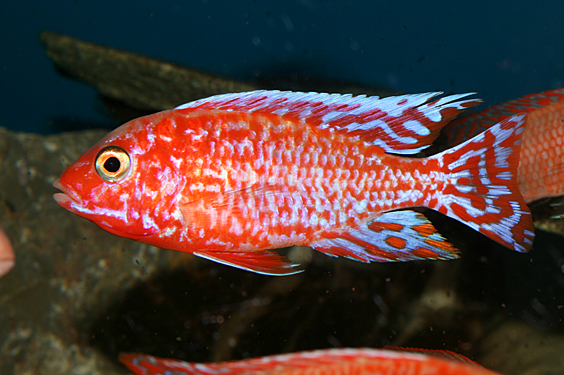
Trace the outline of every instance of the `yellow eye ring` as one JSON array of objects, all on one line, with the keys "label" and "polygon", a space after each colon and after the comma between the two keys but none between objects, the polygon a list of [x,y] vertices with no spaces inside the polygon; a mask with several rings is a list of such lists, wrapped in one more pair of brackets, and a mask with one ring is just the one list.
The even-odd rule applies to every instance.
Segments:
[{"label": "yellow eye ring", "polygon": [[118,182],[125,178],[130,170],[131,164],[130,158],[127,152],[121,148],[116,146],[109,146],[102,149],[97,155],[95,165],[97,171],[101,178],[109,182]]}]

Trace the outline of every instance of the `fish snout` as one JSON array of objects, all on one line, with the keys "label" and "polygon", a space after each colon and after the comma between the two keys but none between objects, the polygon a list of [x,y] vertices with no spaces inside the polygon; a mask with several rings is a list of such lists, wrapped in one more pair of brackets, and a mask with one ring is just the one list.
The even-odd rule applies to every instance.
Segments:
[{"label": "fish snout", "polygon": [[61,191],[60,193],[56,193],[52,196],[58,204],[65,208],[69,207],[71,203],[74,203],[80,205],[82,204],[81,200],[75,192],[71,189],[64,186],[61,182],[59,178],[54,181],[53,186],[57,189]]}]

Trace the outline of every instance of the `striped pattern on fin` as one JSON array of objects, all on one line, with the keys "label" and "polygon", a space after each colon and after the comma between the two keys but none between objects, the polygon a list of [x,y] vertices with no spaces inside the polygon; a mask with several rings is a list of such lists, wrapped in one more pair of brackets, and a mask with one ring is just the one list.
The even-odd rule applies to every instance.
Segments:
[{"label": "striped pattern on fin", "polygon": [[409,210],[403,210],[384,213],[364,226],[352,229],[337,238],[324,239],[311,244],[315,249],[331,256],[340,256],[363,262],[389,262],[431,259],[458,259],[458,251],[438,233],[429,220],[423,214]]},{"label": "striped pattern on fin", "polygon": [[488,108],[483,111],[473,115],[454,120],[444,127],[443,132],[447,138],[447,143],[452,146],[460,143],[484,131],[490,127],[509,117],[514,115],[532,112],[540,108],[548,106],[564,100],[564,87],[539,93],[531,94],[494,106]]},{"label": "striped pattern on fin", "polygon": [[524,132],[525,115],[517,115],[503,121],[464,143],[429,158],[438,159],[449,183],[438,195],[435,204],[429,203],[429,207],[458,220],[503,245],[520,252],[526,252],[531,249],[534,236],[534,228],[531,214],[518,188],[517,181],[517,171],[522,133]]},{"label": "striped pattern on fin", "polygon": [[377,96],[369,97],[363,95],[314,93],[286,92],[261,90],[249,92],[218,95],[181,105],[175,110],[217,110],[251,112],[255,113],[277,115],[305,122],[312,126],[349,134],[365,141],[382,147],[386,152],[398,154],[414,154],[429,146],[438,136],[442,127],[466,108],[477,105],[480,99],[462,99],[474,93],[445,96],[435,101],[430,100],[443,93],[437,92],[385,97],[381,99]]}]

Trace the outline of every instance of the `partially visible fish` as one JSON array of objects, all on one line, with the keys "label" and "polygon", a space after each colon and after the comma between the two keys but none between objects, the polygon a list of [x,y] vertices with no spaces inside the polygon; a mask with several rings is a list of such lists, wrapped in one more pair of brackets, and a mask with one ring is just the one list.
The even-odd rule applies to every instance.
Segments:
[{"label": "partially visible fish", "polygon": [[329,349],[268,356],[236,361],[213,363],[193,363],[133,353],[122,353],[119,358],[120,362],[127,366],[130,371],[137,375],[244,375],[309,375],[313,374],[322,375],[373,375],[377,374],[404,375],[494,375],[497,374],[482,367],[464,356],[448,351],[435,351],[415,350],[416,352],[362,348],[355,349],[347,348],[343,349]]},{"label": "partially visible fish", "polygon": [[15,263],[15,255],[11,243],[9,239],[1,227],[0,228],[0,277],[1,277],[10,271],[14,267]]},{"label": "partially visible fish", "polygon": [[527,113],[526,128],[523,134],[518,173],[518,181],[519,189],[526,202],[531,202],[538,199],[564,195],[564,87],[539,93],[527,95],[487,109],[481,112],[468,117],[455,120],[444,127],[443,132],[447,137],[447,142],[451,147],[487,129],[497,123],[517,114]]},{"label": "partially visible fish", "polygon": [[331,94],[256,91],[244,93],[220,95],[186,104],[174,109],[135,119],[113,131],[71,165],[53,185],[62,192],[53,196],[62,207],[94,222],[109,232],[160,247],[187,252],[210,260],[263,274],[286,275],[298,272],[286,258],[268,250],[296,245],[309,246],[330,256],[340,256],[363,262],[407,261],[421,259],[452,259],[458,257],[456,249],[439,234],[429,220],[409,207],[428,207],[460,221],[505,246],[523,253],[531,248],[534,235],[531,215],[517,188],[516,172],[524,115],[509,118],[463,144],[428,158],[417,158],[394,155],[413,155],[432,144],[443,126],[461,111],[480,102],[463,94],[434,99],[439,93],[427,93],[384,98]]}]

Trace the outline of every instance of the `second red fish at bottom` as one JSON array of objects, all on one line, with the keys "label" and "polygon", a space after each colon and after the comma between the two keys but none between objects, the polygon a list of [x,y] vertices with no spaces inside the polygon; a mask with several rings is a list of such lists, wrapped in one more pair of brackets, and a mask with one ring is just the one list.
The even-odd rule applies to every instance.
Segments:
[{"label": "second red fish at bottom", "polygon": [[277,375],[307,375],[311,374],[322,375],[385,375],[495,375],[495,373],[482,367],[464,356],[448,351],[429,351],[417,349],[388,350],[382,349],[357,348],[342,348],[300,352],[254,358],[245,360],[214,363],[193,363],[133,353],[121,353],[119,360],[129,368],[136,375],[210,375],[216,374],[227,375],[264,375],[268,374]]}]

